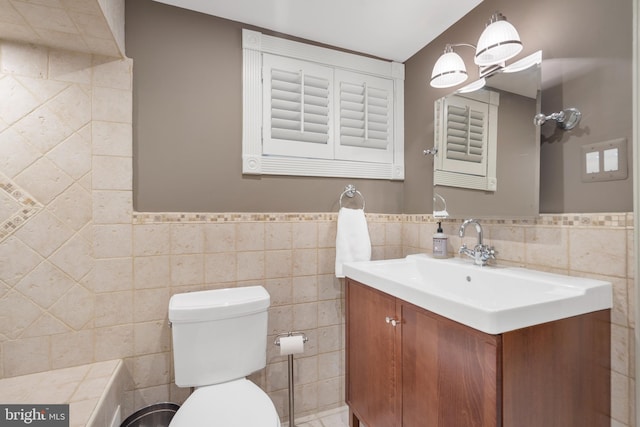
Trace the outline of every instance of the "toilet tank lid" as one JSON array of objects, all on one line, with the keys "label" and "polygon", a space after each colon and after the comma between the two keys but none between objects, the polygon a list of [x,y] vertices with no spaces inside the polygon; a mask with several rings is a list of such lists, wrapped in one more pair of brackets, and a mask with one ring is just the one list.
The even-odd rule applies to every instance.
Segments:
[{"label": "toilet tank lid", "polygon": [[176,294],[171,297],[169,304],[169,321],[173,323],[188,322],[195,322],[231,318],[264,311],[270,306],[270,296],[263,286],[250,286],[246,287],[220,289]]}]

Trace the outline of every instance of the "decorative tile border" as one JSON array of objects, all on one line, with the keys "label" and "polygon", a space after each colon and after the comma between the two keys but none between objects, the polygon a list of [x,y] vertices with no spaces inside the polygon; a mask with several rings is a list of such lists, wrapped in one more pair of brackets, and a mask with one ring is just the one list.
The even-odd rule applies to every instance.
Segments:
[{"label": "decorative tile border", "polygon": [[18,186],[5,176],[0,173],[0,191],[3,191],[20,206],[18,210],[10,214],[0,225],[0,243],[9,236],[28,221],[32,217],[41,210],[43,206]]},{"label": "decorative tile border", "polygon": [[[481,219],[483,224],[487,224],[511,226],[552,226],[575,227],[607,227],[620,228],[633,227],[633,213],[621,212],[623,213],[596,213],[574,214],[541,214],[534,218],[512,219]],[[423,222],[432,223],[437,221],[432,215],[404,215],[404,222],[408,222],[419,223]],[[463,221],[462,219],[444,219],[443,223],[459,223]]]},{"label": "decorative tile border", "polygon": [[[135,212],[132,219],[134,224],[175,223],[214,223],[237,222],[293,222],[316,221],[333,221],[337,220],[338,212],[320,213],[153,213]],[[366,216],[369,221],[378,222],[402,222],[404,217],[402,214],[371,214],[367,213]]]},{"label": "decorative tile border", "polygon": [[[174,223],[218,223],[241,222],[293,222],[316,221],[336,221],[338,212],[320,213],[156,213],[134,212],[133,217],[133,224]],[[617,213],[558,214],[542,214],[535,218],[521,219],[482,219],[482,223],[510,226],[553,226],[576,227],[633,227],[633,213]],[[437,221],[432,215],[412,214],[378,214],[366,213],[367,221],[377,222],[433,223]],[[444,223],[455,223],[462,222],[462,219],[445,219]]]}]

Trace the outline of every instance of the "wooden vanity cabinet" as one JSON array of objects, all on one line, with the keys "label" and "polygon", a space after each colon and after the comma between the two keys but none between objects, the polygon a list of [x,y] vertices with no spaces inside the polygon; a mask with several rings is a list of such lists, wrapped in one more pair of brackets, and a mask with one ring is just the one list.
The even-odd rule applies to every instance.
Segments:
[{"label": "wooden vanity cabinet", "polygon": [[496,335],[487,334],[440,316],[347,278],[346,300],[346,397],[350,412],[350,427],[358,427],[362,423],[369,427],[601,427],[610,426],[610,309]]}]

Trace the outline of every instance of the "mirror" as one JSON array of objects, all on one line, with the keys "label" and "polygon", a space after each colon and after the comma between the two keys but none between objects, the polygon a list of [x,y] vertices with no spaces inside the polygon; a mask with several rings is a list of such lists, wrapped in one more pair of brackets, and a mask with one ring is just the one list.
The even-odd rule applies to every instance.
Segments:
[{"label": "mirror", "polygon": [[483,218],[500,217],[529,218],[539,214],[539,184],[540,128],[534,124],[534,117],[540,113],[541,97],[541,65],[542,53],[540,51],[499,70],[436,101],[434,131],[434,216],[443,217],[445,213],[452,218],[475,217]]}]

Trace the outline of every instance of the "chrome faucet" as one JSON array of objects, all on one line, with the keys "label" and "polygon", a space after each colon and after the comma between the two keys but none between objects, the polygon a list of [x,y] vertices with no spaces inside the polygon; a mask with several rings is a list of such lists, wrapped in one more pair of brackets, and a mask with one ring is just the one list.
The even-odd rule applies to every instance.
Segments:
[{"label": "chrome faucet", "polygon": [[463,254],[473,259],[475,264],[482,266],[486,265],[489,259],[495,259],[495,252],[493,248],[483,244],[483,230],[478,220],[472,219],[466,219],[459,228],[459,237],[463,238],[465,234],[465,230],[468,225],[473,224],[476,230],[478,238],[477,243],[473,249],[468,249],[465,243],[459,248],[459,254]]}]

